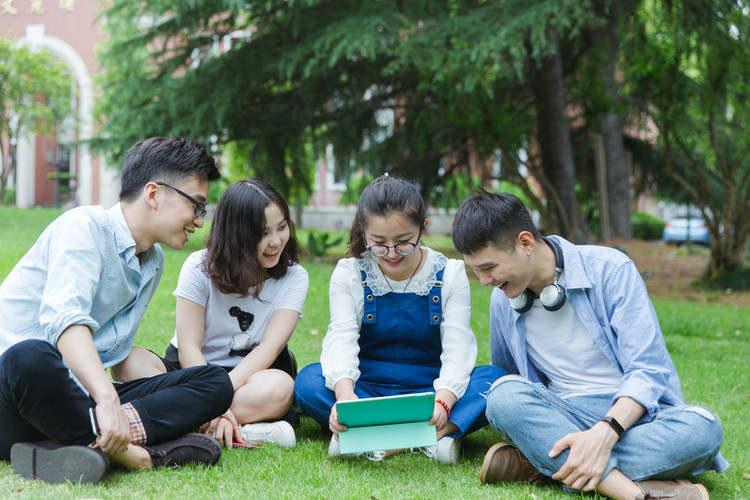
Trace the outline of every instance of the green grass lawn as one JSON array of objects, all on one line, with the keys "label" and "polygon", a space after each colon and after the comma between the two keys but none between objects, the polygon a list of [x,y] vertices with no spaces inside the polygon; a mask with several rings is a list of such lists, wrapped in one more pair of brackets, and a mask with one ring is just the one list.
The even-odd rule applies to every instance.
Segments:
[{"label": "green grass lawn", "polygon": [[[343,461],[327,459],[328,437],[309,419],[303,417],[297,436],[298,447],[288,450],[270,446],[256,450],[235,449],[225,452],[219,464],[214,468],[188,467],[180,469],[133,473],[111,472],[96,486],[52,485],[23,479],[13,474],[8,462],[0,462],[0,498],[152,498],[196,499],[211,498],[466,498],[537,499],[574,498],[563,494],[560,488],[517,485],[498,487],[480,485],[478,474],[486,449],[498,439],[497,434],[488,427],[464,439],[463,460],[456,467],[433,463],[421,455],[404,454],[376,463],[360,460]],[[706,473],[700,477],[714,499],[750,499],[750,378],[747,367],[750,360],[750,310],[718,305],[654,300],[668,346],[680,375],[686,401],[711,407],[723,421],[725,432],[724,455],[732,465],[725,474]],[[302,262],[310,275],[310,287],[302,318],[291,340],[291,346],[301,367],[318,360],[328,321],[328,282],[337,257],[330,257]],[[205,231],[193,236],[187,247],[179,252],[165,249],[167,262],[163,280],[140,329],[135,343],[162,353],[174,331],[174,299],[172,294],[181,265],[189,253],[202,247]],[[22,210],[0,206],[0,280],[4,278],[44,228],[60,212],[52,210]],[[472,279],[472,325],[479,342],[479,364],[489,363],[488,316],[489,291]],[[451,241],[446,238],[427,238],[426,243],[447,251]],[[339,255],[346,249],[343,244],[331,249]],[[301,242],[308,241],[303,231]]]}]

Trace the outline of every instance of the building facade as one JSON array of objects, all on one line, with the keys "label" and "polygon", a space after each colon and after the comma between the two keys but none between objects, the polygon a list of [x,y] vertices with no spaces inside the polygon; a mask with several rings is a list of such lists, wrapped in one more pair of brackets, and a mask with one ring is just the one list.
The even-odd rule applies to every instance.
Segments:
[{"label": "building facade", "polygon": [[71,97],[75,118],[59,125],[55,136],[30,135],[19,139],[16,152],[16,170],[10,184],[16,187],[16,204],[21,207],[62,204],[70,196],[70,202],[79,205],[101,204],[109,207],[116,202],[119,189],[118,174],[116,169],[106,167],[97,155],[92,154],[86,141],[94,136],[93,104],[95,90],[92,77],[98,71],[94,47],[106,37],[101,30],[102,20],[98,16],[101,11],[101,2],[90,0],[0,0],[0,36],[35,50],[46,51],[67,65],[73,80]]}]

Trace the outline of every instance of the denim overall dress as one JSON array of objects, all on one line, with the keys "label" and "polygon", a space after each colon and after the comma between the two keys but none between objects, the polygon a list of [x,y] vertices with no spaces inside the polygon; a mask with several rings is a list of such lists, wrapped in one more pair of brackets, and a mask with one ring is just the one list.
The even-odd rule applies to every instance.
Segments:
[{"label": "denim overall dress", "polygon": [[442,287],[444,268],[436,272],[436,283],[431,289],[428,296],[421,296],[414,293],[388,293],[376,297],[367,283],[365,271],[361,271],[364,297],[364,315],[359,337],[359,367],[361,374],[358,382],[370,385],[372,390],[383,396],[428,391],[433,391],[433,381],[439,377],[441,365],[440,356],[442,352],[440,325],[442,321]]},{"label": "denim overall dress", "polygon": [[[385,396],[434,391],[433,383],[440,376],[442,347],[440,326],[443,320],[442,283],[445,267],[436,272],[435,284],[426,296],[413,293],[386,293],[377,297],[368,285],[365,272],[361,270],[364,299],[363,318],[359,333],[359,377],[353,391],[360,398]],[[473,368],[466,392],[452,408],[450,421],[461,430],[451,437],[459,437],[474,431],[487,424],[485,414],[487,390],[496,379],[507,373],[497,366],[486,365]],[[320,364],[316,363],[304,367],[295,381],[295,399],[302,412],[312,417],[324,429],[328,429],[328,421],[331,408],[336,401],[335,394],[326,387]]]}]

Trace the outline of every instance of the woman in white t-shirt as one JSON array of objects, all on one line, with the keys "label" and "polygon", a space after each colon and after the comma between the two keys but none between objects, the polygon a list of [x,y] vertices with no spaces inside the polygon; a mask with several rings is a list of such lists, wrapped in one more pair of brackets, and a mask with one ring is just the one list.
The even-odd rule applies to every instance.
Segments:
[{"label": "woman in white t-shirt", "polygon": [[235,389],[234,401],[227,413],[203,426],[203,431],[231,448],[232,444],[272,442],[284,447],[293,447],[296,441],[292,424],[299,419],[292,409],[294,381],[297,373],[296,361],[286,346],[301,315],[309,284],[308,273],[297,263],[300,248],[286,202],[270,184],[258,179],[244,179],[230,185],[219,200],[205,249],[191,254],[184,262],[174,294],[176,298],[176,332],[163,358],[139,348],[137,357],[131,356],[128,366],[119,368],[120,378],[136,378],[203,364],[218,364],[228,371]]}]

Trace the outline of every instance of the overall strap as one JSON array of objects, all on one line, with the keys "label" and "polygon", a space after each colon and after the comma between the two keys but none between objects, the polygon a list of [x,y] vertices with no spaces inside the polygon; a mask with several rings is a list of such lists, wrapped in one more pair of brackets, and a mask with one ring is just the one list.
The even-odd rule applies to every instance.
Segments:
[{"label": "overall strap", "polygon": [[363,323],[368,324],[376,324],[376,298],[366,281],[366,275],[364,271],[360,270],[364,295],[364,300]]},{"label": "overall strap", "polygon": [[436,282],[431,289],[429,295],[429,302],[430,324],[433,325],[440,325],[442,321],[442,299],[441,292],[443,284],[443,276],[445,268],[444,268],[437,272],[435,278]]}]

